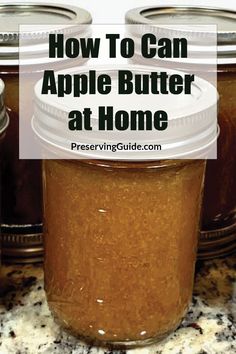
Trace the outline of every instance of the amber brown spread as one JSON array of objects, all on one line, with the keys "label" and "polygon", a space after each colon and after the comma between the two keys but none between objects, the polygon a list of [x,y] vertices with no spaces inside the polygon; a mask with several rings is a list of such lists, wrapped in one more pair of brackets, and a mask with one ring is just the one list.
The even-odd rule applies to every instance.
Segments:
[{"label": "amber brown spread", "polygon": [[47,296],[51,310],[60,321],[78,335],[104,341],[133,341],[160,337],[174,329],[179,323],[184,315],[191,298],[198,232],[202,181],[204,169],[204,161],[196,161],[170,164],[164,167],[145,166],[141,168],[120,166],[116,168],[115,163],[109,167],[96,166],[96,162],[90,166],[87,162],[53,161],[46,161],[44,170],[46,186],[45,193],[45,235],[46,253],[45,272]]}]

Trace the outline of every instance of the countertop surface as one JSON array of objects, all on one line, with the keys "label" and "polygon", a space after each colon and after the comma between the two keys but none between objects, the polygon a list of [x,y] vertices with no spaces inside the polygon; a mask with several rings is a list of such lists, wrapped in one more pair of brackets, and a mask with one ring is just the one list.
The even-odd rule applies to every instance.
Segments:
[{"label": "countertop surface", "polygon": [[[222,259],[198,263],[192,304],[183,323],[176,331],[160,344],[140,349],[128,350],[129,354],[165,354],[169,353],[176,354],[236,354],[236,255]],[[0,354],[87,354],[104,353],[111,354],[111,351],[88,346],[65,333],[55,323],[48,308],[43,287],[43,273],[41,265],[33,266],[6,266],[2,267],[3,272],[1,280],[0,331]]]}]

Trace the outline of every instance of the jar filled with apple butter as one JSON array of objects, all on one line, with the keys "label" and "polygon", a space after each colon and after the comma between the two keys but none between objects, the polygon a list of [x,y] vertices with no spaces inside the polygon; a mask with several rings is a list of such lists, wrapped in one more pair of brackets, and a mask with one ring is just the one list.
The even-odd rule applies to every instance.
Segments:
[{"label": "jar filled with apple butter", "polygon": [[[3,159],[2,152],[2,143],[6,135],[7,128],[9,124],[9,116],[6,110],[5,104],[4,101],[4,95],[5,87],[4,83],[0,78],[0,182],[1,180],[1,175]],[[0,185],[0,201],[1,199],[2,191],[1,187],[1,183]],[[0,251],[1,249],[1,229],[0,231]],[[1,214],[1,207],[0,209],[0,216]]]},{"label": "jar filled with apple butter", "polygon": [[[203,201],[202,228],[199,243],[199,259],[208,259],[227,255],[236,251],[236,157],[234,153],[236,146],[236,25],[236,12],[229,10],[210,7],[178,6],[158,6],[154,7],[148,6],[129,10],[126,15],[126,23],[153,26],[153,33],[165,25],[165,33],[171,37],[181,33],[192,39],[195,35],[199,35],[197,25],[217,25],[217,65],[213,73],[212,66],[208,64],[210,59],[205,56],[206,61],[196,60],[194,64],[186,60],[174,60],[170,63],[168,59],[162,60],[156,60],[157,65],[163,65],[185,71],[194,72],[210,81],[214,80],[214,75],[217,75],[217,87],[219,94],[219,107],[218,120],[220,128],[217,150],[217,160],[207,160],[206,176]],[[180,26],[191,24],[191,34]],[[198,42],[200,51],[207,49]],[[142,62],[142,58],[137,55],[135,61]],[[173,25],[170,32],[167,25]]]},{"label": "jar filled with apple butter", "polygon": [[129,346],[147,345],[162,339],[177,328],[185,315],[191,300],[196,253],[204,170],[205,165],[204,160],[131,163],[106,161],[72,161],[46,160],[44,164],[45,186],[45,247],[46,251],[45,270],[46,291],[50,309],[59,323],[76,335],[93,342]]},{"label": "jar filled with apple butter", "polygon": [[[2,169],[1,229],[2,234],[3,257],[6,262],[21,263],[42,261],[43,255],[42,224],[42,172],[41,161],[28,159],[19,159],[19,74],[20,70],[19,63],[19,25],[35,24],[42,25],[68,25],[86,24],[91,22],[91,15],[86,11],[76,7],[64,5],[52,5],[40,3],[26,4],[3,4],[0,8],[0,77],[4,80],[6,88],[5,102],[11,118],[10,125],[2,146],[2,151],[4,158]],[[47,62],[47,55],[44,62],[42,55],[42,47],[33,49],[32,45],[26,50],[33,51],[38,63],[36,64],[33,60],[28,64],[21,63],[21,73],[27,74],[27,92],[32,92],[35,83],[41,76],[40,72],[45,69]],[[30,125],[33,109],[29,99],[26,103],[27,107],[24,111],[24,119]],[[43,30],[31,34],[39,38],[39,44],[43,37]]]},{"label": "jar filled with apple butter", "polygon": [[[162,339],[177,328],[185,315],[191,300],[197,247],[205,167],[204,152],[211,144],[213,139],[211,134],[202,138],[203,123],[215,129],[215,123],[212,117],[212,108],[215,103],[216,89],[210,84],[199,78],[195,84],[193,92],[186,100],[175,96],[173,106],[169,107],[169,101],[159,98],[159,105],[168,105],[170,120],[176,119],[173,129],[178,128],[178,134],[182,134],[187,138],[181,138],[186,153],[195,154],[195,159],[170,159],[177,153],[176,140],[178,135],[168,141],[169,150],[164,152],[165,159],[153,160],[153,156],[139,151],[139,160],[134,160],[135,151],[118,152],[118,159],[112,159],[113,153],[106,155],[101,151],[70,152],[64,145],[62,122],[68,122],[66,113],[73,98],[68,95],[62,99],[41,94],[40,83],[35,88],[36,104],[32,126],[44,150],[44,158],[49,150],[51,159],[44,159],[43,167],[44,185],[45,286],[49,307],[57,321],[70,332],[85,341],[107,346],[122,347],[137,347],[154,343]],[[118,67],[100,69],[114,77]],[[134,74],[146,72],[147,68],[129,68]],[[78,68],[75,73],[87,73],[89,68]],[[52,132],[50,128],[52,119],[57,128]],[[180,112],[180,106],[184,111],[184,116],[176,115],[176,111]],[[112,132],[108,141],[114,140]],[[75,159],[77,153],[81,159]],[[152,100],[155,105],[156,95]],[[95,98],[90,104],[95,104]],[[183,129],[178,125],[183,124]],[[98,119],[96,115],[92,119]]]},{"label": "jar filled with apple butter", "polygon": [[[5,137],[7,128],[9,124],[9,117],[7,112],[6,109],[4,101],[4,95],[5,87],[4,83],[0,78],[0,180],[1,182],[2,174],[1,175],[3,159],[2,152],[2,143]],[[2,244],[1,235],[1,228],[0,230],[0,265],[1,263]],[[1,184],[0,182],[0,201],[1,199],[2,191]],[[0,209],[0,217],[1,215],[1,207]]]}]

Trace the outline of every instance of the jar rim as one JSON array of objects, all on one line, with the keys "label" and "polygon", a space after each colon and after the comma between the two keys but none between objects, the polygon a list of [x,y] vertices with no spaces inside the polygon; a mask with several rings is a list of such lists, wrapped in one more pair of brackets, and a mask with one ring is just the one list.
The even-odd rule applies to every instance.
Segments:
[{"label": "jar rim", "polygon": [[92,168],[100,168],[113,169],[130,170],[128,169],[135,170],[149,170],[164,169],[168,169],[173,167],[180,167],[184,166],[188,164],[195,163],[201,161],[206,161],[203,157],[202,159],[185,159],[173,160],[169,159],[165,160],[141,161],[131,161],[133,162],[125,161],[109,160],[95,159],[97,160],[90,159],[72,160],[74,159],[60,160],[54,160],[54,162],[63,163],[81,164],[88,165]]},{"label": "jar rim", "polygon": [[[11,20],[11,27],[6,29],[4,23],[0,25],[0,65],[5,66],[17,66],[19,63],[19,41],[23,39],[25,43],[25,51],[31,53],[38,52],[42,57],[43,55],[42,48],[38,49],[35,41],[37,38],[37,44],[41,44],[44,45],[45,39],[45,35],[63,30],[63,32],[70,34],[75,26],[91,24],[92,20],[91,14],[86,10],[79,7],[66,4],[55,4],[35,2],[29,3],[23,3],[2,4],[0,6],[0,15],[10,16],[14,16],[15,21]],[[33,29],[19,32],[19,28],[18,25],[32,25],[33,22]],[[31,45],[30,39],[34,38],[34,43]],[[50,25],[49,29],[44,27]],[[21,14],[25,12],[25,17]],[[12,11],[14,15],[10,15]],[[45,46],[45,54],[46,52],[46,44]],[[46,53],[44,58],[47,58]],[[19,20],[16,19],[18,15]]]}]

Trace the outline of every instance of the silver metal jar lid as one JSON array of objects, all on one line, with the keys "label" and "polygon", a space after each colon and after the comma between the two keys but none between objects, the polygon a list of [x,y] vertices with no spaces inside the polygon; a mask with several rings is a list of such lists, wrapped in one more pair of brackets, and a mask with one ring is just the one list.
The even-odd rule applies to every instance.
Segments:
[{"label": "silver metal jar lid", "polygon": [[5,87],[4,83],[0,78],[0,134],[2,134],[6,129],[9,123],[9,118],[7,113],[6,110],[4,103],[4,93]]},{"label": "silver metal jar lid", "polygon": [[[179,6],[160,6],[154,7],[149,6],[147,7],[142,7],[129,10],[126,14],[126,21],[128,24],[132,24],[155,25],[155,29],[157,33],[161,26],[165,26],[165,31],[167,34],[169,26],[170,34],[176,36],[180,35],[185,37],[188,39],[200,39],[204,34],[203,29],[199,29],[199,25],[217,25],[218,64],[231,64],[236,63],[236,12],[224,9],[209,7]],[[188,25],[191,24],[191,28],[187,31],[182,25]],[[179,28],[175,27],[179,24]]]},{"label": "silver metal jar lid", "polygon": [[[0,65],[16,65],[19,53],[19,25],[37,25],[38,27],[36,31],[34,26],[33,32],[21,32],[21,38],[33,38],[39,40],[39,43],[45,41],[45,36],[53,30],[58,31],[59,28],[68,31],[65,33],[70,33],[76,25],[90,24],[92,20],[90,13],[82,8],[63,4],[55,5],[47,3],[17,3],[13,4],[2,4],[0,7]],[[50,29],[46,30],[44,27],[50,25]],[[29,45],[29,49],[32,50],[32,49]]]},{"label": "silver metal jar lid", "polygon": [[[203,152],[208,149],[216,139],[216,122],[217,90],[208,82],[196,76],[191,95],[174,95],[171,107],[169,97],[161,94],[158,98],[158,105],[169,112],[169,128],[164,132],[148,132],[148,135],[143,132],[128,132],[123,135],[123,142],[135,141],[139,144],[146,144],[158,141],[163,146],[163,150],[158,155],[160,159],[183,158],[187,156],[202,156]],[[94,151],[84,152],[71,151],[71,142],[76,140],[75,134],[67,129],[68,112],[75,107],[79,107],[82,102],[85,107],[87,102],[94,113],[91,120],[93,131],[81,131],[79,135],[80,143],[89,144],[101,144],[107,140],[107,132],[96,129],[98,120],[97,111],[98,99],[93,98],[92,102],[90,97],[80,100],[72,94],[62,98],[50,94],[46,95],[41,94],[42,79],[35,85],[35,108],[32,126],[35,133],[43,144],[54,150],[60,151],[60,157],[71,158],[90,158],[130,160],[157,160],[156,151],[118,151],[115,157],[113,152]],[[160,67],[150,67],[138,65],[111,65],[102,67],[88,66],[74,68],[66,71],[67,74],[88,74],[89,70],[96,70],[98,74],[109,73],[113,78],[112,83],[114,90],[118,87],[117,76],[117,70],[131,70],[135,74],[148,74],[152,71],[160,72],[164,69]],[[110,96],[109,103],[115,110],[130,104],[129,108],[143,109],[143,102],[138,95],[126,97],[115,94]],[[157,99],[155,95],[148,94],[145,98],[145,109],[155,107]],[[112,131],[109,135],[109,144],[116,144],[121,138],[119,133]],[[177,71],[167,70],[168,75],[181,73]]]}]

